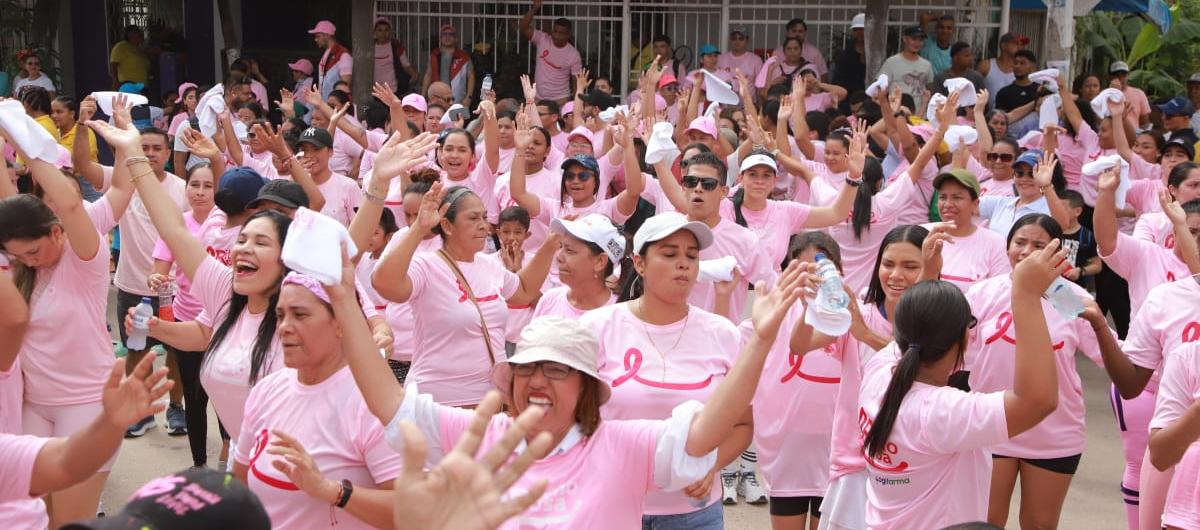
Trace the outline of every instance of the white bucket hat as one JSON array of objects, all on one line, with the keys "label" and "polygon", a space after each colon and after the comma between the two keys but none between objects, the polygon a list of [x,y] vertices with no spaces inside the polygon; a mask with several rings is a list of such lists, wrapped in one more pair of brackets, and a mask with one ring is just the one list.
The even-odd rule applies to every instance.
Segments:
[{"label": "white bucket hat", "polygon": [[570,367],[600,383],[600,404],[607,402],[611,396],[611,388],[599,377],[598,370],[599,344],[596,334],[576,320],[558,316],[543,316],[533,320],[522,331],[513,356],[495,365],[491,372],[491,379],[495,387],[507,396],[511,393],[513,377],[512,366],[547,361],[556,362]]}]

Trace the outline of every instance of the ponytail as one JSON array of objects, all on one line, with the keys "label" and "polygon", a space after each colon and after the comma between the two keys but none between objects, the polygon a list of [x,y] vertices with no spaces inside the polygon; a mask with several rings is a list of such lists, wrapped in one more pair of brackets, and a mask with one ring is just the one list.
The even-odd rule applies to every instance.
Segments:
[{"label": "ponytail", "polygon": [[748,224],[743,214],[742,208],[745,200],[745,187],[740,187],[731,198],[732,203],[735,216],[735,222],[743,227],[748,227]]},{"label": "ponytail", "polygon": [[867,455],[871,458],[875,458],[883,454],[894,426],[903,399],[911,388],[919,371],[921,356],[921,347],[916,344],[910,344],[905,351],[896,367],[877,414],[864,441],[864,445]]},{"label": "ponytail", "polygon": [[[852,214],[851,223],[855,238],[861,241],[864,230],[869,231],[871,222],[873,198],[878,191],[883,179],[882,167],[875,157],[866,157],[862,178],[862,182],[857,191],[852,208]],[[899,178],[908,178],[903,175]]]}]

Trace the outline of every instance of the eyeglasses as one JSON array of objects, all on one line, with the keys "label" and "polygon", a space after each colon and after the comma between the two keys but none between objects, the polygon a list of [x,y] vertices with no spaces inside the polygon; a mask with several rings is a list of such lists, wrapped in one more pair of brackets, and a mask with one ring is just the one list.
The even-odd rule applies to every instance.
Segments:
[{"label": "eyeglasses", "polygon": [[581,182],[586,182],[593,178],[592,172],[588,171],[580,171],[576,172],[564,172],[563,177],[564,181],[577,180]]},{"label": "eyeglasses", "polygon": [[539,362],[520,364],[513,364],[512,369],[514,375],[525,377],[531,377],[540,367],[543,374],[547,379],[556,380],[562,380],[567,378],[575,369],[557,362],[549,361],[539,361]]},{"label": "eyeglasses", "polygon": [[990,162],[995,162],[999,161],[1005,163],[1011,163],[1016,157],[1012,154],[1006,153],[987,153],[986,156],[986,160]]},{"label": "eyeglasses", "polygon": [[690,189],[694,188],[698,185],[705,191],[713,191],[718,187],[720,183],[718,179],[710,177],[700,177],[689,175],[682,176],[682,187],[685,189]]},{"label": "eyeglasses", "polygon": [[671,84],[666,86],[662,89],[664,92],[673,93],[678,93],[680,90],[680,86],[676,84]]}]

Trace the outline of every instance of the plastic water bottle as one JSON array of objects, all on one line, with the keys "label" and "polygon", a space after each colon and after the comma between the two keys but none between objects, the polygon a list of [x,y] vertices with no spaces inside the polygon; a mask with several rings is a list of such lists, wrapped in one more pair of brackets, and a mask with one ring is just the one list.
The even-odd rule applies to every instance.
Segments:
[{"label": "plastic water bottle", "polygon": [[167,282],[160,285],[157,291],[159,300],[159,311],[158,317],[161,321],[170,322],[174,322],[173,307],[173,298],[174,290],[172,282]]},{"label": "plastic water bottle", "polygon": [[1044,295],[1047,300],[1064,319],[1073,319],[1083,312],[1085,309],[1084,303],[1074,291],[1071,282],[1060,276],[1049,286]]},{"label": "plastic water bottle", "polygon": [[136,308],[134,313],[132,331],[129,335],[125,345],[127,350],[132,351],[140,351],[145,349],[146,345],[146,340],[149,329],[149,321],[153,314],[152,300],[148,297],[143,297],[141,302]]},{"label": "plastic water bottle", "polygon": [[493,84],[492,74],[487,74],[483,80],[481,86],[481,94],[485,94],[492,90]]},{"label": "plastic water bottle", "polygon": [[815,256],[818,269],[818,274],[820,281],[819,290],[817,298],[823,309],[830,311],[840,311],[847,308],[849,301],[844,289],[840,274],[835,264],[823,253],[819,253]]}]

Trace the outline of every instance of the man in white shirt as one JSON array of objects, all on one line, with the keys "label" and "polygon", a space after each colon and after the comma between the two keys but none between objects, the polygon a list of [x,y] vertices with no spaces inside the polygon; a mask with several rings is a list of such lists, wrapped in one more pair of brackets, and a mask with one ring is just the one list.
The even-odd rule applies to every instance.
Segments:
[{"label": "man in white shirt", "polygon": [[888,75],[890,85],[899,86],[902,92],[911,96],[915,105],[919,107],[921,113],[924,112],[924,98],[927,86],[932,82],[934,75],[932,66],[929,61],[918,55],[924,45],[926,34],[919,26],[909,26],[902,31],[903,40],[900,52],[888,58],[883,64],[879,73]]}]

